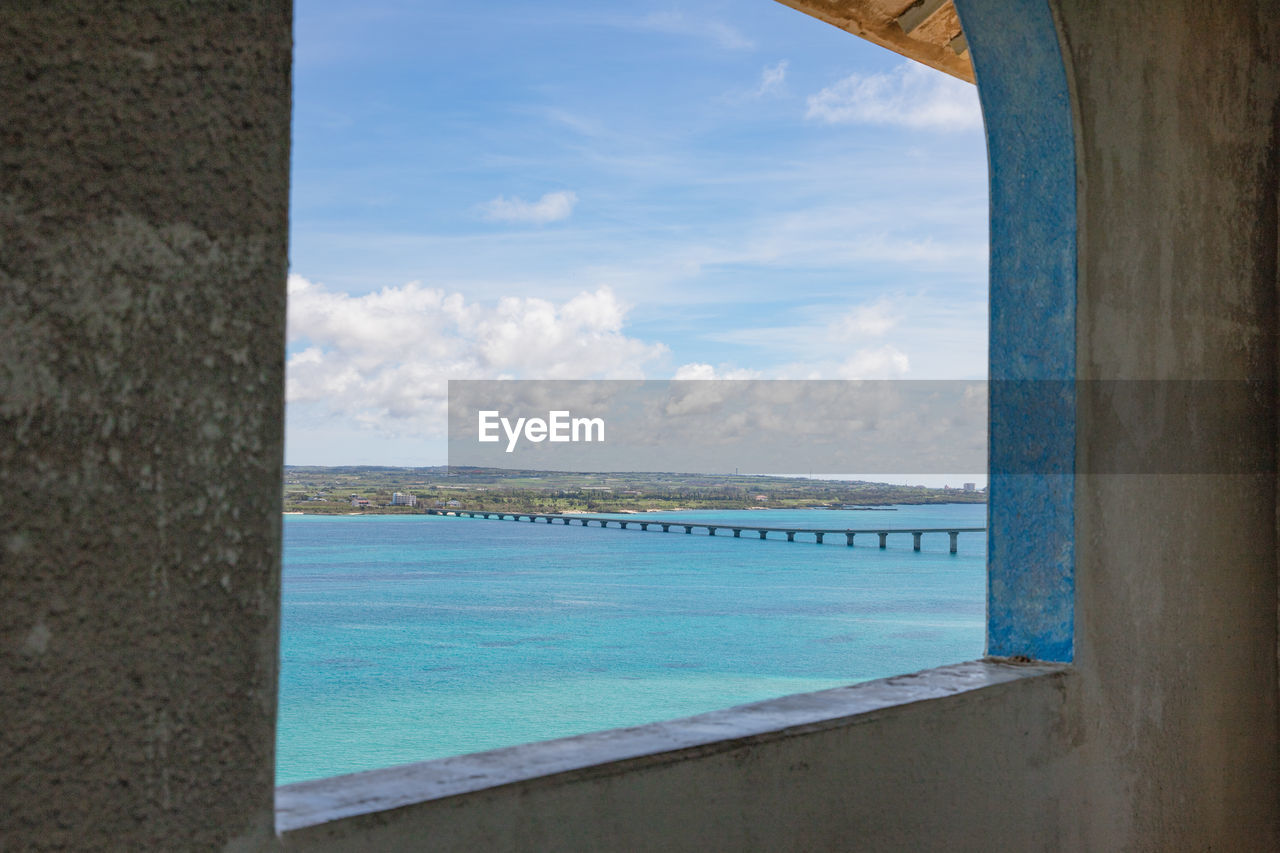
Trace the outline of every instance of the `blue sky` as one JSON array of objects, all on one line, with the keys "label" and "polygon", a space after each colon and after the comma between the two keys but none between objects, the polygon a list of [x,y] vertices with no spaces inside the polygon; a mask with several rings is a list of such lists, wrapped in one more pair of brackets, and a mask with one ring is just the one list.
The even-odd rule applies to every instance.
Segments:
[{"label": "blue sky", "polygon": [[986,370],[987,176],[975,89],[769,0],[493,3],[300,0],[296,5],[287,453],[289,464],[444,464],[445,381],[466,378],[981,378]]}]

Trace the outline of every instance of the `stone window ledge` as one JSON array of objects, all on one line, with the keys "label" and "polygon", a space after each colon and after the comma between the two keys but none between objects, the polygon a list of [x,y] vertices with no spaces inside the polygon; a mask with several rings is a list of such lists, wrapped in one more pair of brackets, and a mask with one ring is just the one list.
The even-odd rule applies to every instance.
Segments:
[{"label": "stone window ledge", "polygon": [[692,759],[742,747],[845,726],[869,724],[891,709],[937,700],[1021,680],[1059,677],[1071,668],[1068,664],[1011,662],[1003,659],[984,659],[822,691],[787,696],[675,720],[599,732],[281,786],[276,789],[276,830],[287,838],[291,831],[382,813],[439,800],[484,792],[498,787],[564,783],[625,773],[634,769]]}]

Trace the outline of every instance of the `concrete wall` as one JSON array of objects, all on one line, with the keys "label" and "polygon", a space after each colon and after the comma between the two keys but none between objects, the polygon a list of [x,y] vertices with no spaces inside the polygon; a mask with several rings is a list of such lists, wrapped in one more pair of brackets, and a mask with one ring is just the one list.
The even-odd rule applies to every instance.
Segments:
[{"label": "concrete wall", "polygon": [[6,3],[0,24],[0,476],[0,849],[206,849],[239,839],[248,849],[271,841],[282,441],[282,384],[290,100],[291,4],[285,0],[199,3],[53,1]]},{"label": "concrete wall", "polygon": [[[1277,849],[1276,508],[1274,472],[1174,476],[1161,464],[1127,476],[1111,448],[1175,445],[1186,459],[1219,457],[1226,472],[1232,451],[1275,450],[1275,396],[1247,410],[1221,408],[1215,394],[1188,394],[1173,383],[1129,413],[1125,392],[1082,398],[1077,497],[1077,664],[1086,716],[1084,837],[1092,849]],[[1081,379],[1274,379],[1276,374],[1277,130],[1280,126],[1280,7],[1276,2],[1102,4],[1081,0],[1056,0],[1077,112],[1080,265],[1077,354]]]},{"label": "concrete wall", "polygon": [[[1050,851],[1080,848],[1081,829],[1071,791],[1078,712],[1074,673],[1043,664],[1017,676],[1015,665],[968,663],[921,674],[777,700],[675,722],[505,750],[490,754],[411,767],[281,788],[280,800],[286,812],[285,850],[362,853],[414,849],[443,850],[717,851],[864,850]],[[551,765],[546,755],[563,755],[580,768],[492,785],[507,767]],[[605,762],[617,741],[647,741],[651,753]],[[440,797],[442,780],[475,789],[473,793]],[[414,787],[438,795],[414,805]],[[692,747],[681,742],[709,733],[719,736]],[[363,816],[335,819],[343,811],[366,811]],[[774,731],[741,734],[761,723]],[[841,716],[840,707],[862,712]]]},{"label": "concrete wall", "polygon": [[[0,656],[0,847],[13,848],[251,849],[271,846],[287,180],[289,4],[280,0],[182,4],[139,0],[101,7],[84,1],[12,5],[0,20],[0,436]],[[1278,837],[1275,473],[1119,474],[1113,447],[1177,446],[1180,459],[1276,455],[1275,392],[1236,410],[1169,393],[1127,408],[1113,397],[1083,397],[1077,416],[1075,665],[1071,669],[805,726],[444,797],[373,814],[294,826],[284,840],[289,849],[505,848],[510,849],[1276,849]],[[1055,0],[1075,118],[1079,265],[1077,360],[1081,379],[1276,379],[1277,139],[1280,122],[1280,9],[1276,2],[1121,4]]]}]

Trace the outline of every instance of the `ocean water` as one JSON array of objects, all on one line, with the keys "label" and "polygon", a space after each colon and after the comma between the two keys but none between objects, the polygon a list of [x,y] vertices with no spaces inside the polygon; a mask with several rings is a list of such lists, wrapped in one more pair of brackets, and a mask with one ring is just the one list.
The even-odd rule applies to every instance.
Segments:
[{"label": "ocean water", "polygon": [[[983,650],[985,599],[985,534],[960,534],[958,555],[949,554],[946,534],[925,534],[922,552],[912,552],[910,535],[890,536],[885,551],[868,535],[849,548],[843,536],[814,541],[759,540],[754,533],[679,533],[417,515],[409,516],[286,516],[277,780],[280,784],[683,716],[758,700],[857,682],[980,657]],[[774,510],[647,513],[643,516],[830,528],[985,526],[985,505],[954,504],[881,511]]]}]

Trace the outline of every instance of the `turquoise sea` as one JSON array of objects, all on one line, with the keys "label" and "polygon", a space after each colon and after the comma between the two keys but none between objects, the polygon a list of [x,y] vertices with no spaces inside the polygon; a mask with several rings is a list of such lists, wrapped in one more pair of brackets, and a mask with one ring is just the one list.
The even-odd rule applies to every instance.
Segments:
[{"label": "turquoise sea", "polygon": [[[886,551],[869,535],[847,548],[843,536],[804,542],[705,534],[416,515],[410,516],[286,516],[277,779],[279,784],[672,718],[793,693],[826,688],[979,657],[983,651],[985,596],[985,534],[960,534],[958,555],[950,555],[946,534],[925,535],[921,553],[912,552],[910,535],[890,536]],[[954,504],[879,511],[787,510],[649,513],[644,516],[829,528],[985,526],[985,505]]]}]

